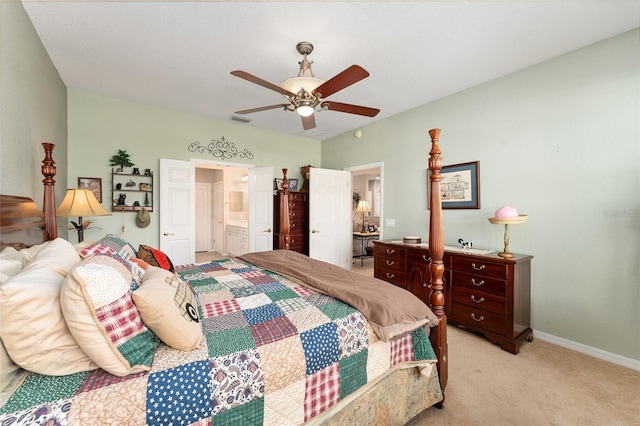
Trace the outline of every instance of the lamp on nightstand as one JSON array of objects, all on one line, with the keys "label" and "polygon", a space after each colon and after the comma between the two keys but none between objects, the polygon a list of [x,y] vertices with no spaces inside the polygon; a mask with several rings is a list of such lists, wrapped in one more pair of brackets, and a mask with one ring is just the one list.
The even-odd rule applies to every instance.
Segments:
[{"label": "lamp on nightstand", "polygon": [[56,216],[61,217],[73,217],[78,216],[78,223],[71,221],[72,226],[68,228],[72,230],[75,229],[78,233],[78,243],[82,242],[84,230],[89,228],[92,222],[88,220],[83,222],[82,216],[104,216],[111,215],[98,201],[92,191],[87,189],[68,189],[66,194],[61,204],[56,210]]},{"label": "lamp on nightstand", "polygon": [[367,213],[371,211],[371,210],[366,200],[360,200],[357,206],[355,211],[357,212],[361,212],[362,214],[362,225],[361,232],[366,234],[367,230],[365,226],[365,213]]}]

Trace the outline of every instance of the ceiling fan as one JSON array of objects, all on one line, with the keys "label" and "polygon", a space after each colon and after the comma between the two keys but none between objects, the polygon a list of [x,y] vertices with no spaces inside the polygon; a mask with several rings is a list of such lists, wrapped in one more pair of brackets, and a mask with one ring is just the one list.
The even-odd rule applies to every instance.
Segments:
[{"label": "ceiling fan", "polygon": [[296,44],[296,49],[304,58],[299,62],[300,68],[297,77],[289,78],[278,85],[274,84],[241,70],[231,71],[233,75],[277,92],[283,95],[288,99],[289,103],[277,104],[234,112],[238,114],[245,114],[280,108],[289,111],[296,111],[301,117],[304,130],[312,129],[316,127],[314,112],[319,108],[323,110],[327,110],[373,117],[379,113],[379,109],[330,101],[326,100],[327,97],[369,76],[368,72],[358,65],[352,65],[329,80],[325,81],[314,77],[307,57],[313,50],[313,45],[309,42],[304,41]]}]

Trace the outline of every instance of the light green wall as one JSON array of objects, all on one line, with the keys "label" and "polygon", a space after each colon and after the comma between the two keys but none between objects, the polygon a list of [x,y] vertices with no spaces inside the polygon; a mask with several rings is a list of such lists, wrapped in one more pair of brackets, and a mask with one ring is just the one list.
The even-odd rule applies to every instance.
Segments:
[{"label": "light green wall", "polygon": [[[66,87],[60,78],[20,2],[4,2],[0,3],[1,34],[0,117],[0,193],[29,196],[41,207],[43,199],[42,177],[40,170],[44,153],[41,142],[50,142],[56,144],[54,151],[57,169],[56,181],[62,185],[57,187],[56,195],[58,200],[62,199],[66,184],[67,162],[67,128]],[[61,228],[61,234],[66,235],[66,231]]]},{"label": "light green wall", "polygon": [[616,37],[364,127],[360,140],[349,133],[322,142],[322,168],[339,168],[384,161],[384,217],[396,219],[396,228],[384,227],[385,239],[411,234],[428,238],[428,215],[426,193],[426,167],[430,147],[429,128],[441,128],[440,145],[445,165],[480,160],[481,210],[444,210],[445,242],[454,245],[460,237],[473,241],[474,247],[496,249],[503,248],[503,229],[486,221],[500,206],[509,205],[530,216],[527,223],[510,227],[510,251],[534,255],[532,278],[532,325],[534,329],[640,361],[640,161],[640,29]]},{"label": "light green wall", "polygon": [[[206,145],[213,139],[219,139],[224,136],[226,140],[233,142],[238,150],[248,149],[253,155],[253,159],[236,157],[225,161],[258,166],[273,166],[275,178],[281,176],[283,167],[289,169],[288,177],[301,179],[300,167],[309,164],[320,164],[321,142],[309,138],[259,130],[249,126],[169,110],[129,101],[101,96],[70,89],[68,93],[69,137],[68,173],[70,186],[75,186],[78,177],[94,177],[103,179],[103,204],[109,211],[111,176],[110,157],[120,149],[126,150],[137,167],[142,171],[146,168],[152,168],[157,179],[160,157],[186,161],[192,158],[221,161],[207,153],[189,152],[188,147],[192,142],[199,141],[201,145]],[[106,233],[120,234],[124,225],[124,236],[133,243],[142,243],[158,246],[159,242],[158,183],[156,179],[153,200],[155,209],[151,214],[151,225],[141,230],[135,224],[135,212],[118,212],[109,217],[99,217],[95,224],[103,230],[89,230],[85,232],[85,239],[96,239]]]}]

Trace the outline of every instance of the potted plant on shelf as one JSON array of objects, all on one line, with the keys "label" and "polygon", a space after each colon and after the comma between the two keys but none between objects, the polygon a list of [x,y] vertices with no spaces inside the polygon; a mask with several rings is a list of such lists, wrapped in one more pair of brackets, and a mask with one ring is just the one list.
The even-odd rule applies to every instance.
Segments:
[{"label": "potted plant on shelf", "polygon": [[135,165],[130,159],[130,155],[124,150],[119,149],[117,154],[113,155],[109,161],[109,165],[113,167],[116,166],[120,166],[116,170],[116,172],[122,172],[125,167],[131,167]]}]

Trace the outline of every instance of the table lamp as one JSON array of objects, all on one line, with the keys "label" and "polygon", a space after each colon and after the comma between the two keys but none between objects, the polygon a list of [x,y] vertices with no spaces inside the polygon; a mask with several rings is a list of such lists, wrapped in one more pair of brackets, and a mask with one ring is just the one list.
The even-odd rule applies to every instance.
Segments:
[{"label": "table lamp", "polygon": [[78,223],[70,221],[73,226],[68,229],[75,229],[78,233],[78,243],[82,242],[84,230],[89,228],[92,222],[87,220],[83,223],[83,217],[90,216],[104,216],[111,215],[98,201],[92,191],[87,189],[68,189],[66,195],[56,211],[56,216],[61,217],[71,217],[78,216]]},{"label": "table lamp", "polygon": [[371,211],[367,201],[365,200],[360,200],[357,206],[355,211],[357,212],[361,212],[362,214],[362,225],[361,232],[363,233],[367,232],[367,230],[365,226],[365,213],[367,213]]},{"label": "table lamp", "polygon": [[525,214],[518,214],[516,209],[508,206],[504,206],[495,211],[495,217],[488,219],[491,224],[504,224],[505,227],[504,232],[504,250],[497,255],[504,258],[511,258],[515,256],[509,252],[509,224],[518,224],[526,222],[528,216]]}]

